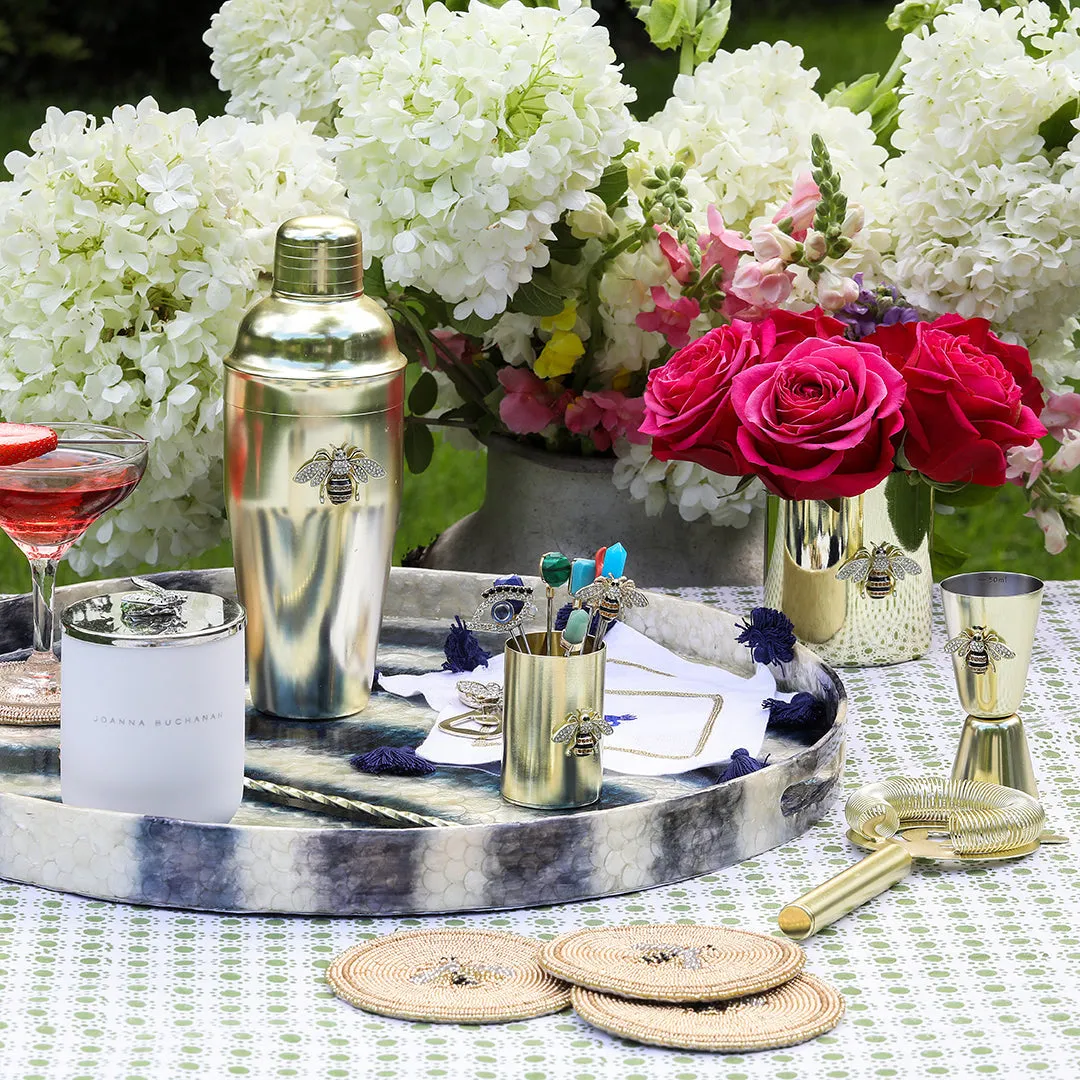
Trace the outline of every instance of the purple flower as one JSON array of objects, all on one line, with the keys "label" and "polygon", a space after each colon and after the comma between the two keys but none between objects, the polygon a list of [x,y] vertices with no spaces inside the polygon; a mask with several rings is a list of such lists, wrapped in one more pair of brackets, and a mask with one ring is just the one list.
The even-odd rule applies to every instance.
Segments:
[{"label": "purple flower", "polygon": [[753,608],[748,620],[740,624],[741,632],[736,640],[749,648],[755,662],[764,664],[787,663],[794,659],[794,648],[796,640],[791,620],[782,612],[766,607]]},{"label": "purple flower", "polygon": [[444,642],[444,653],[446,658],[441,669],[456,673],[470,672],[481,665],[486,666],[491,654],[484,650],[473,632],[467,628],[461,617],[457,615]]},{"label": "purple flower", "polygon": [[854,340],[860,340],[872,334],[878,327],[918,321],[920,317],[916,309],[908,305],[895,286],[883,283],[873,288],[863,287],[863,273],[856,273],[853,279],[860,287],[860,292],[857,300],[845,306],[835,313],[835,317],[848,325],[847,336]]}]

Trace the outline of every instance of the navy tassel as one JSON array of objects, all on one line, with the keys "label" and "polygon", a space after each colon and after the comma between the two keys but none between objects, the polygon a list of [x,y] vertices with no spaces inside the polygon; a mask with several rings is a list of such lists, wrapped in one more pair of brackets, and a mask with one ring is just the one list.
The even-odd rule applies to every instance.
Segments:
[{"label": "navy tassel", "polygon": [[739,748],[733,751],[729,764],[719,778],[721,783],[750,774],[763,768],[768,764],[768,757],[761,759],[754,759],[745,748]]},{"label": "navy tassel", "polygon": [[794,729],[818,726],[823,721],[825,704],[808,692],[797,692],[790,702],[774,699],[767,699],[762,702],[762,708],[769,710],[769,726],[778,729]]},{"label": "navy tassel", "polygon": [[371,774],[402,776],[419,776],[430,775],[436,771],[436,766],[428,760],[417,755],[412,747],[402,747],[380,746],[361,755],[356,755],[350,758],[350,764],[359,771]]},{"label": "navy tassel", "polygon": [[604,719],[612,728],[617,727],[622,723],[638,719],[635,714],[623,714],[621,715],[605,715]]},{"label": "navy tassel", "polygon": [[793,660],[796,640],[791,620],[782,612],[764,607],[753,608],[748,621],[739,624],[742,631],[736,640],[749,648],[755,662],[764,664],[785,663]]},{"label": "navy tassel", "polygon": [[486,665],[491,656],[480,644],[476,636],[465,624],[459,614],[444,641],[444,652],[446,659],[442,666],[442,670],[458,673],[472,672],[475,668]]}]

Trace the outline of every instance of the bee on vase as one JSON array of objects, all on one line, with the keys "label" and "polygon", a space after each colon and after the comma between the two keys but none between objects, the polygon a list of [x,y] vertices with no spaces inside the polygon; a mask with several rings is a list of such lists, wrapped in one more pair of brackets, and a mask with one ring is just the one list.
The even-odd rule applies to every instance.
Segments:
[{"label": "bee on vase", "polygon": [[569,713],[564,724],[552,734],[552,741],[558,743],[567,743],[565,752],[566,756],[588,756],[598,751],[603,736],[612,734],[614,729],[602,715],[590,709],[580,709]]},{"label": "bee on vase", "polygon": [[1015,653],[1007,647],[1003,638],[995,631],[979,624],[965,629],[957,636],[947,642],[944,649],[949,653],[954,653],[966,662],[967,669],[976,674],[982,674],[989,670],[996,671],[995,661],[1011,659],[1015,657]]},{"label": "bee on vase", "polygon": [[884,599],[893,593],[897,580],[903,580],[907,575],[916,576],[922,573],[922,568],[895,546],[886,542],[873,545],[872,550],[862,545],[854,554],[837,572],[836,577],[840,580],[850,580],[861,586],[866,595],[874,599]]},{"label": "bee on vase", "polygon": [[385,468],[354,445],[343,444],[330,450],[320,449],[298,470],[293,479],[296,483],[319,487],[319,501],[324,504],[328,496],[332,505],[341,505],[353,498],[359,501],[360,485],[367,483],[369,479],[380,479],[386,475]]}]

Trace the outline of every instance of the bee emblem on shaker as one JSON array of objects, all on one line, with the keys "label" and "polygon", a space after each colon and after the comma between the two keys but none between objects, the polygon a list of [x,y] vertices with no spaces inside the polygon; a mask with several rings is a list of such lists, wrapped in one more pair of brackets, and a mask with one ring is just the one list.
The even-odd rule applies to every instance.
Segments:
[{"label": "bee emblem on shaker", "polygon": [[293,479],[295,483],[319,487],[319,502],[325,504],[327,497],[334,506],[346,503],[352,498],[359,500],[361,485],[367,483],[369,479],[379,479],[387,475],[383,466],[365,454],[360,448],[346,444],[329,449],[320,449],[298,470]]},{"label": "bee emblem on shaker", "polygon": [[922,568],[894,545],[887,543],[878,543],[870,549],[862,545],[849,560],[838,570],[836,577],[840,580],[850,580],[860,585],[864,593],[873,599],[883,599],[892,594],[897,580],[903,580],[907,575],[916,576],[922,574]]},{"label": "bee emblem on shaker", "polygon": [[598,752],[603,735],[611,735],[614,729],[602,715],[590,709],[573,710],[567,715],[566,722],[555,731],[552,737],[552,742],[568,744],[565,751],[566,756],[585,757]]},{"label": "bee emblem on shaker", "polygon": [[1007,647],[1003,638],[995,630],[979,625],[975,625],[965,629],[957,636],[948,641],[945,646],[946,652],[956,655],[965,661],[968,670],[977,674],[984,674],[987,670],[996,671],[995,661],[1011,659],[1015,657],[1015,653]]}]

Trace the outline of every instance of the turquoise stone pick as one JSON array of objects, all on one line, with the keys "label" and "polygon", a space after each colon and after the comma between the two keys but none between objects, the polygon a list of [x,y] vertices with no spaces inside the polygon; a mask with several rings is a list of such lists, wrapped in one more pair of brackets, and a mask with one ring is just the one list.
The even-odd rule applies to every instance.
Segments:
[{"label": "turquoise stone pick", "polygon": [[554,588],[560,588],[570,580],[572,567],[571,560],[561,552],[548,552],[541,557],[540,564],[540,575],[545,584]]},{"label": "turquoise stone pick", "polygon": [[588,612],[584,609],[578,607],[569,613],[562,637],[566,644],[574,645],[581,644],[584,640],[588,630],[590,619]]},{"label": "turquoise stone pick", "polygon": [[596,575],[595,559],[577,558],[573,560],[570,581],[570,592],[575,593],[587,585],[592,583]]},{"label": "turquoise stone pick", "polygon": [[602,571],[600,576],[610,576],[617,579],[623,577],[627,560],[627,551],[620,541],[608,547],[604,557]]}]

